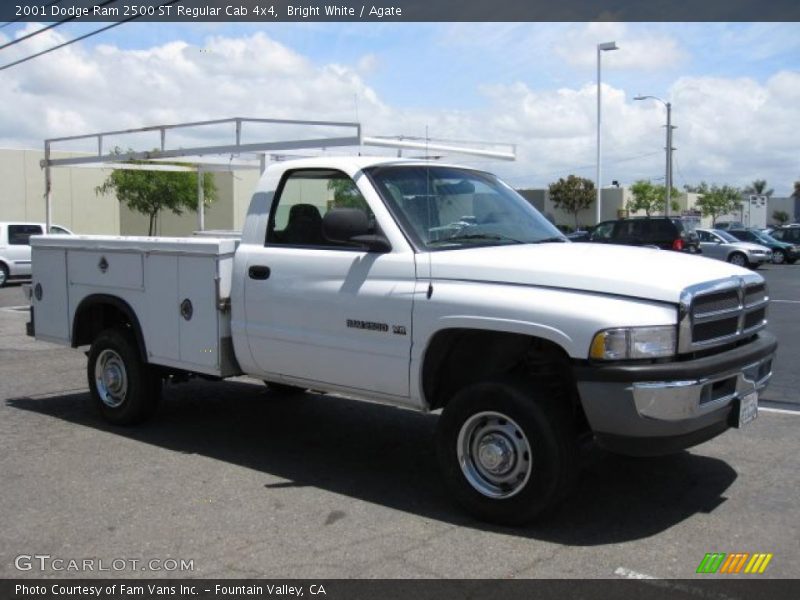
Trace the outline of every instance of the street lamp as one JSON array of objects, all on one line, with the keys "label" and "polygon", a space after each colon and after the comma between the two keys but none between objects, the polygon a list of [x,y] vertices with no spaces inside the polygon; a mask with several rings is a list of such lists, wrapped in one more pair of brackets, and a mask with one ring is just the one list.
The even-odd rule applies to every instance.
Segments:
[{"label": "street lamp", "polygon": [[615,50],[619,49],[613,40],[612,42],[601,43],[597,45],[597,142],[596,173],[596,221],[600,224],[601,218],[601,52]]},{"label": "street lamp", "polygon": [[671,104],[658,97],[652,96],[640,96],[634,97],[634,100],[640,101],[641,100],[652,99],[660,102],[666,106],[666,172],[665,176],[666,192],[665,216],[669,216],[671,200],[672,180],[672,154],[673,150],[672,143],[672,131],[674,128],[671,124]]}]

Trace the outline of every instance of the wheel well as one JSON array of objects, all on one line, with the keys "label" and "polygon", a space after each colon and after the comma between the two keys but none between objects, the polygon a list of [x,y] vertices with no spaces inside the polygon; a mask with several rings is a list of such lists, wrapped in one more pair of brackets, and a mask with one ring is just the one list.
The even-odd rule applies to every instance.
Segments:
[{"label": "wheel well", "polygon": [[75,347],[92,344],[94,340],[103,330],[114,327],[130,330],[134,336],[143,361],[147,362],[147,355],[141,328],[135,313],[125,301],[114,296],[100,295],[93,295],[84,299],[77,308],[73,322],[71,344]]},{"label": "wheel well", "polygon": [[583,427],[586,423],[574,379],[570,360],[563,348],[552,342],[538,337],[511,333],[470,329],[448,329],[437,333],[431,341],[426,352],[423,366],[422,383],[424,396],[431,410],[443,408],[456,392],[468,385],[491,378],[512,375],[532,377],[543,381],[571,404],[577,425]]}]

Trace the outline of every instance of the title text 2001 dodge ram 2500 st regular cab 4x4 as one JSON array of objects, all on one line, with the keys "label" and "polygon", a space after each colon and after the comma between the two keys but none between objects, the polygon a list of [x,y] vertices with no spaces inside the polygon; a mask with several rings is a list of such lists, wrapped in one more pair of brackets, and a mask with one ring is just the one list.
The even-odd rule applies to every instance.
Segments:
[{"label": "title text 2001 dodge ram 2500 st regular cab 4x4", "polygon": [[648,249],[569,243],[547,220],[503,182],[485,172],[428,162],[342,157],[306,159],[269,166],[252,198],[239,244],[233,239],[34,236],[31,332],[39,339],[77,346],[89,345],[88,378],[92,398],[108,420],[122,425],[139,421],[153,414],[164,378],[193,373],[225,378],[243,373],[278,384],[338,392],[426,411],[442,409],[436,445],[445,481],[458,502],[479,518],[507,523],[526,522],[560,501],[576,471],[576,438],[589,432],[603,446],[617,452],[642,455],[671,452],[696,444],[756,417],[758,394],[770,377],[776,340],[764,330],[768,295],[763,278],[745,269],[707,259]]}]

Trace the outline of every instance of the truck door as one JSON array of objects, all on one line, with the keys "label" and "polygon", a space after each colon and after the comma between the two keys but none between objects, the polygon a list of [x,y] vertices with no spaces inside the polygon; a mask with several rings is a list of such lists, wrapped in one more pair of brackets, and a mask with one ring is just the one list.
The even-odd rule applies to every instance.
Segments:
[{"label": "truck door", "polygon": [[254,360],[267,379],[276,375],[402,397],[409,396],[409,375],[412,303],[415,278],[414,254],[394,252],[382,253],[368,252],[356,244],[336,244],[325,239],[322,230],[322,218],[330,208],[345,207],[363,209],[378,229],[373,213],[355,183],[343,173],[328,169],[301,169],[287,172],[278,189],[270,214],[264,247],[249,249],[245,272],[245,304],[247,337]]}]

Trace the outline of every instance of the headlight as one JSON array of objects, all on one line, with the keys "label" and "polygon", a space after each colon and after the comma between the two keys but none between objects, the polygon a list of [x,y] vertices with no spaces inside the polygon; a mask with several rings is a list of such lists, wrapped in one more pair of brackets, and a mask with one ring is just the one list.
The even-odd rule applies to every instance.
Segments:
[{"label": "headlight", "polygon": [[676,326],[654,326],[648,327],[618,328],[605,330],[596,334],[592,342],[590,350],[590,358],[604,360],[644,359],[674,356],[676,348]]}]

